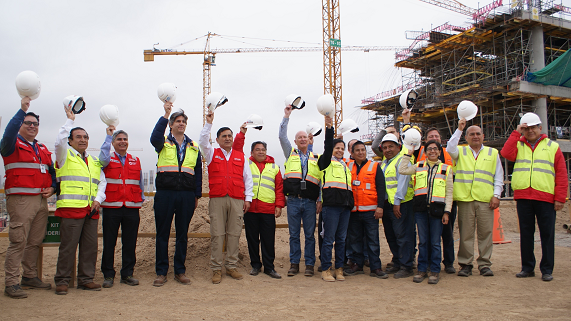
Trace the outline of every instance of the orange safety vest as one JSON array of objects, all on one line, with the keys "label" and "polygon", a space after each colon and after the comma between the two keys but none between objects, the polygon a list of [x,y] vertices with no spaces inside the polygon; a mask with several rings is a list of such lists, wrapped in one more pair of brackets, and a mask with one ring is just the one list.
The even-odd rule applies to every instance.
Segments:
[{"label": "orange safety vest", "polygon": [[[348,166],[351,172],[352,182],[352,187],[354,198],[354,206],[351,212],[364,211],[372,211],[376,210],[378,203],[377,199],[378,199],[375,181],[378,165],[378,163],[370,160],[362,167],[357,175],[357,167],[352,159],[348,164]],[[358,182],[359,186],[354,184]],[[384,195],[382,195],[383,199]]]},{"label": "orange safety vest", "polygon": [[142,201],[140,185],[141,167],[138,157],[134,157],[127,153],[124,166],[115,153],[111,156],[110,163],[103,169],[106,178],[107,184],[105,192],[106,198],[100,207],[109,208],[119,208],[124,206],[130,208],[140,208],[142,205]]}]

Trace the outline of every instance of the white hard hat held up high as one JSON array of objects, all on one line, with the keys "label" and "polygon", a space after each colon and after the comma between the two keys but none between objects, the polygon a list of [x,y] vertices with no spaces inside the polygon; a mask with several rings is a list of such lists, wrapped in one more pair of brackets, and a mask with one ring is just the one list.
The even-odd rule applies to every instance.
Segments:
[{"label": "white hard hat held up high", "polygon": [[404,109],[408,109],[413,107],[418,97],[418,96],[417,92],[413,89],[409,89],[402,94],[401,95],[399,99],[400,106]]},{"label": "white hard hat held up high", "polygon": [[339,133],[340,131],[341,135],[344,135],[350,132],[355,133],[353,132],[358,132],[359,130],[357,123],[354,120],[350,119],[344,119],[339,126]]},{"label": "white hard hat held up high", "polygon": [[312,134],[314,137],[319,135],[322,131],[322,127],[319,123],[315,122],[311,122],[307,124],[306,131],[308,134]]},{"label": "white hard hat held up high", "polygon": [[176,89],[177,87],[172,83],[162,83],[158,88],[157,92],[158,96],[159,99],[164,103],[169,102],[173,103],[176,99]]},{"label": "white hard hat held up high", "polygon": [[85,110],[86,108],[86,104],[83,99],[83,97],[75,95],[71,95],[64,98],[63,103],[64,107],[71,107],[74,114],[79,114]]},{"label": "white hard hat held up high", "polygon": [[246,127],[249,128],[254,128],[260,130],[262,129],[263,125],[263,121],[262,117],[256,114],[251,114],[246,121]]},{"label": "white hard hat held up high", "polygon": [[333,96],[330,94],[326,94],[318,98],[317,103],[317,108],[318,112],[325,116],[333,116],[333,114],[335,110],[335,102]]},{"label": "white hard hat held up high", "polygon": [[401,145],[400,144],[397,137],[393,134],[386,134],[383,138],[381,142],[381,146],[384,142],[388,141],[396,143],[397,145]]},{"label": "white hard hat held up high", "polygon": [[119,123],[119,111],[117,106],[113,105],[106,105],[102,106],[99,112],[100,119],[108,126],[117,126]]},{"label": "white hard hat held up high", "polygon": [[218,92],[212,92],[207,96],[206,101],[206,106],[212,114],[214,112],[216,108],[223,105],[228,102],[228,100],[222,93]]},{"label": "white hard hat held up high", "polygon": [[304,108],[305,104],[305,102],[301,97],[301,96],[294,94],[289,94],[285,99],[285,105],[286,107],[290,105],[291,105],[292,109],[300,109]]},{"label": "white hard hat held up high", "polygon": [[521,117],[520,121],[520,125],[526,124],[528,126],[532,126],[541,124],[541,120],[537,114],[530,112],[528,112]]},{"label": "white hard hat held up high", "polygon": [[472,102],[467,100],[464,100],[459,104],[457,108],[457,112],[459,119],[464,119],[467,121],[471,120],[476,116],[478,111],[478,107]]},{"label": "white hard hat held up high", "polygon": [[39,97],[41,90],[41,84],[39,76],[35,72],[31,71],[24,71],[17,75],[15,82],[18,93],[21,98],[28,97],[33,100]]},{"label": "white hard hat held up high", "polygon": [[420,148],[422,139],[421,134],[417,129],[413,128],[410,128],[407,130],[402,134],[403,144],[408,150],[417,150]]}]

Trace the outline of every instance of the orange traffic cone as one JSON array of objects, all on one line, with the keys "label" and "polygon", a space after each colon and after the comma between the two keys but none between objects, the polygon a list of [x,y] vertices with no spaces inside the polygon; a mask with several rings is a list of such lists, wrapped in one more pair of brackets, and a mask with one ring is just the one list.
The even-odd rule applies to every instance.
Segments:
[{"label": "orange traffic cone", "polygon": [[504,234],[503,227],[501,221],[500,212],[498,207],[494,210],[494,214],[493,235],[493,243],[496,244],[500,244],[511,243],[511,240],[505,240],[504,238]]}]

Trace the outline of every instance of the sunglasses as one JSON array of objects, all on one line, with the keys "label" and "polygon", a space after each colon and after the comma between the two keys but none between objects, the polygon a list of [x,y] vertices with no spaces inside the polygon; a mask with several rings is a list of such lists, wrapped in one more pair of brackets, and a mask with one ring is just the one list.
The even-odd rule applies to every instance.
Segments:
[{"label": "sunglasses", "polygon": [[37,127],[39,126],[39,122],[33,121],[23,121],[23,125],[24,124],[28,126],[35,125],[33,126]]}]

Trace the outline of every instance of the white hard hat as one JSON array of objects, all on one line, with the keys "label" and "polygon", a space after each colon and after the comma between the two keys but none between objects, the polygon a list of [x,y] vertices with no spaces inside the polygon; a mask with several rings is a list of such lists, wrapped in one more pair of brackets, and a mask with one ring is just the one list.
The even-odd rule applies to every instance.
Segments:
[{"label": "white hard hat", "polygon": [[206,101],[206,106],[209,110],[209,111],[213,113],[216,108],[223,105],[228,102],[228,100],[222,93],[216,92],[212,92],[207,96]]},{"label": "white hard hat", "polygon": [[304,108],[305,104],[305,102],[301,97],[301,96],[294,94],[289,94],[285,99],[285,105],[286,107],[290,105],[291,105],[292,109],[300,109]]},{"label": "white hard hat", "polygon": [[318,112],[325,116],[333,116],[333,114],[335,110],[335,102],[333,96],[330,94],[326,94],[318,98],[317,103],[317,108]]},{"label": "white hard hat", "polygon": [[262,117],[256,114],[252,114],[247,118],[246,123],[246,127],[249,128],[254,128],[260,130],[262,129],[263,125],[263,121]]},{"label": "white hard hat", "polygon": [[314,136],[318,136],[322,131],[322,127],[319,123],[315,122],[311,122],[307,124],[306,131],[309,135],[310,133]]},{"label": "white hard hat", "polygon": [[38,98],[41,90],[41,84],[39,76],[35,72],[27,70],[29,71],[24,71],[18,74],[15,82],[18,93],[21,98],[28,97],[32,100]]},{"label": "white hard hat", "polygon": [[401,145],[400,144],[397,137],[393,134],[386,134],[383,138],[381,142],[381,144],[387,141],[390,141],[396,143],[397,145]]},{"label": "white hard hat", "polygon": [[403,144],[408,150],[417,150],[420,148],[421,144],[421,138],[422,140],[421,134],[417,129],[413,128],[410,128],[407,130],[402,134]]},{"label": "white hard hat", "polygon": [[157,92],[158,96],[159,99],[164,103],[169,102],[173,103],[176,99],[176,89],[177,87],[172,83],[162,83],[158,88]]},{"label": "white hard hat", "polygon": [[457,112],[459,119],[464,119],[468,121],[472,119],[476,116],[478,111],[478,107],[472,102],[467,100],[464,100],[459,104],[457,108]]},{"label": "white hard hat", "polygon": [[528,126],[532,126],[541,124],[541,120],[537,114],[530,112],[528,112],[521,117],[520,121],[520,125],[525,124]]},{"label": "white hard hat", "polygon": [[113,105],[106,105],[102,106],[99,112],[100,119],[108,126],[117,126],[119,122],[119,111],[117,106]]},{"label": "white hard hat", "polygon": [[400,104],[403,109],[412,108],[418,97],[418,96],[417,92],[413,89],[409,89],[402,94],[401,95],[399,99]]},{"label": "white hard hat", "polygon": [[63,103],[64,107],[71,107],[74,114],[78,114],[85,110],[86,108],[86,103],[84,102],[83,97],[75,95],[71,95],[64,98]]},{"label": "white hard hat", "polygon": [[354,120],[350,119],[344,119],[340,124],[338,129],[342,136],[350,132],[358,132],[359,130],[357,123]]}]

